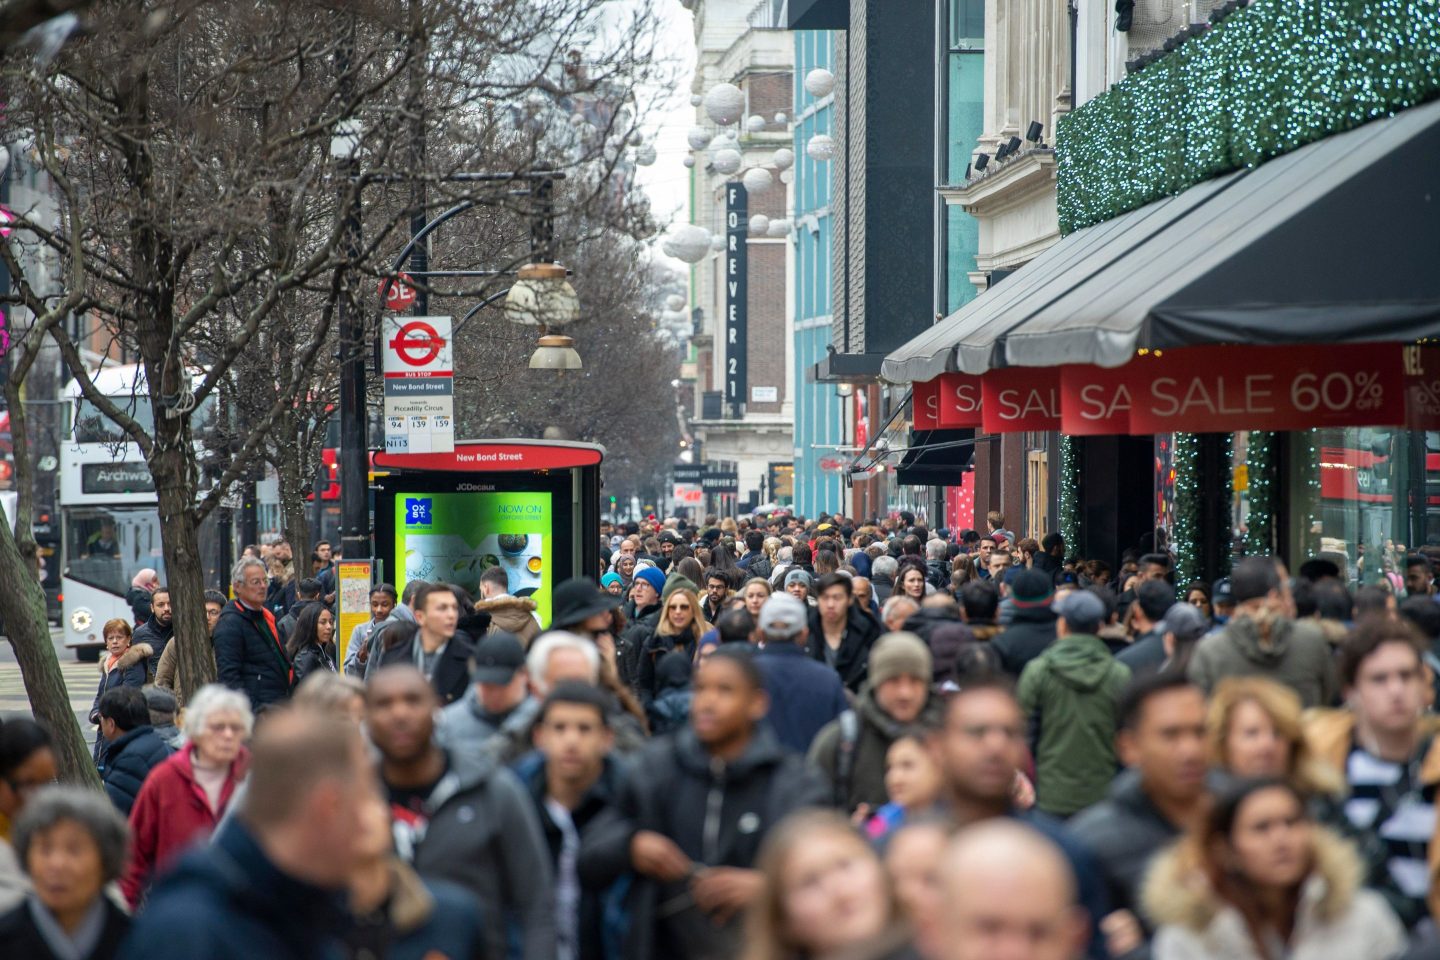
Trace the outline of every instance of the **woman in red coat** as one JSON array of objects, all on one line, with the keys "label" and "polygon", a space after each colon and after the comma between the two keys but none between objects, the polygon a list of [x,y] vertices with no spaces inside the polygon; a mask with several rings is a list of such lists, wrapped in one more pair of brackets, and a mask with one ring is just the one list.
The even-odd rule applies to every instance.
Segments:
[{"label": "woman in red coat", "polygon": [[189,847],[208,838],[220,822],[246,772],[249,756],[244,744],[254,727],[248,697],[219,685],[207,685],[187,705],[184,723],[189,742],[177,753],[154,768],[144,782],[130,815],[131,840],[130,859],[120,885],[131,908],[138,908],[155,875]]}]

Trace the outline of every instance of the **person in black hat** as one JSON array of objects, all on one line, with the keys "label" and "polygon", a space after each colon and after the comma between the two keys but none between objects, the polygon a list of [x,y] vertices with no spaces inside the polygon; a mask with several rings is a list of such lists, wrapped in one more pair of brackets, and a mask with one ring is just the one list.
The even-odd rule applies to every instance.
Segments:
[{"label": "person in black hat", "polygon": [[552,594],[552,619],[548,630],[564,630],[593,637],[600,632],[608,631],[611,625],[610,612],[620,606],[621,598],[599,589],[593,581],[584,577],[574,577],[557,585]]},{"label": "person in black hat", "polygon": [[1051,607],[1054,594],[1053,579],[1040,570],[1023,569],[1015,577],[1010,587],[1010,600],[1015,610],[1009,626],[993,641],[992,648],[1000,656],[1003,667],[1013,678],[1018,678],[1026,665],[1046,649],[1055,639],[1055,614]]}]

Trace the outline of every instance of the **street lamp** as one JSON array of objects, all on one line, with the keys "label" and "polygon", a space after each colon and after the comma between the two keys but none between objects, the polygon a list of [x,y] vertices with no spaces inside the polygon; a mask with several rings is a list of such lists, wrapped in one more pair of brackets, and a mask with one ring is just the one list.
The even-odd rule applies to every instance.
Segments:
[{"label": "street lamp", "polygon": [[574,348],[574,340],[568,336],[550,331],[580,320],[580,307],[575,291],[566,278],[566,270],[562,265],[554,263],[529,263],[520,268],[515,282],[505,297],[506,318],[515,324],[539,327],[540,335],[535,353],[530,357],[529,368],[534,369],[575,370],[584,368],[581,357]]}]

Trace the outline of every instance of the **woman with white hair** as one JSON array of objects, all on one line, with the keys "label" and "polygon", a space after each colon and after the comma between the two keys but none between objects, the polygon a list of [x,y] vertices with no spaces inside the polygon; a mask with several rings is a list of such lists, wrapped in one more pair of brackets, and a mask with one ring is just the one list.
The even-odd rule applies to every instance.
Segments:
[{"label": "woman with white hair", "polygon": [[249,755],[244,745],[253,730],[253,717],[247,696],[214,683],[203,687],[187,705],[183,727],[189,741],[186,747],[153,769],[142,787],[130,814],[131,857],[120,885],[132,909],[139,906],[154,874],[193,842],[209,836],[221,820],[247,770]]},{"label": "woman with white hair", "polygon": [[33,885],[25,901],[0,917],[0,956],[38,960],[107,960],[117,955],[130,923],[128,916],[103,893],[106,886],[118,878],[125,860],[127,840],[126,822],[102,794],[72,786],[51,786],[40,789],[29,802],[14,828],[15,851]]}]

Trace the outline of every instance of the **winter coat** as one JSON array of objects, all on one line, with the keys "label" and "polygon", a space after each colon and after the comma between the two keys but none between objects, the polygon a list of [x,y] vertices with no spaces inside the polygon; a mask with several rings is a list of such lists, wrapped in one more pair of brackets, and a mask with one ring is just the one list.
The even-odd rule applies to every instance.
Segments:
[{"label": "winter coat", "polygon": [[475,610],[487,613],[490,618],[487,633],[503,630],[517,636],[527,649],[532,641],[540,632],[540,625],[533,615],[537,607],[534,600],[523,597],[516,597],[506,594],[475,603]]},{"label": "winter coat", "polygon": [[1009,625],[992,642],[992,647],[1000,658],[1003,669],[1013,677],[1018,678],[1028,663],[1042,653],[1055,639],[1055,626],[1056,616],[1049,605],[1026,607],[1016,607]]},{"label": "winter coat", "polygon": [[[22,870],[12,846],[4,836],[0,836],[0,913],[8,912],[16,904],[22,901],[32,888],[28,875]],[[3,820],[3,814],[0,814],[0,827],[8,828],[8,821]]]},{"label": "winter coat", "polygon": [[949,587],[951,570],[948,562],[936,560],[926,560],[926,581],[937,590],[943,590]]},{"label": "winter coat", "polygon": [[816,736],[807,756],[809,763],[823,774],[831,788],[830,797],[835,804],[850,812],[863,803],[876,810],[888,801],[888,793],[885,786],[885,760],[889,747],[907,730],[918,726],[935,727],[943,712],[943,704],[933,695],[913,725],[904,725],[892,718],[876,701],[873,688],[868,684],[862,690],[855,709],[858,721],[858,738],[855,742],[848,786],[839,782],[840,752],[843,745],[843,721],[840,717],[827,724]]},{"label": "winter coat", "polygon": [[299,617],[308,606],[319,604],[320,601],[311,599],[301,599],[295,601],[288,609],[286,613],[278,619],[276,625],[282,644],[286,642],[298,623]]},{"label": "winter coat", "polygon": [[[835,655],[834,668],[847,688],[857,692],[866,681],[871,647],[883,632],[883,627],[867,613],[852,606],[848,608],[845,633]],[[812,658],[826,664],[826,641],[818,608],[811,608],[809,615],[809,634],[806,648]]]},{"label": "winter coat", "polygon": [[1132,675],[1144,675],[1157,672],[1167,659],[1164,644],[1164,634],[1152,630],[1141,635],[1114,656],[1117,660],[1130,668]]},{"label": "winter coat", "polygon": [[464,754],[473,762],[485,761],[493,765],[507,766],[532,749],[531,733],[539,714],[541,700],[529,696],[504,716],[496,716],[485,711],[478,698],[478,692],[473,684],[465,695],[443,709],[436,735],[437,742],[452,753]]},{"label": "winter coat", "polygon": [[657,684],[660,689],[659,695],[646,706],[646,714],[652,735],[659,736],[674,732],[688,723],[692,699],[691,682],[692,669],[690,661],[681,653],[663,656],[656,666]]},{"label": "winter coat", "polygon": [[379,955],[389,960],[433,960],[438,957],[466,960],[483,956],[484,932],[478,905],[467,891],[453,884],[423,879],[411,868],[397,859],[390,862],[391,884],[382,922],[369,928],[355,921],[347,924],[343,935],[351,957],[361,957],[367,948],[374,957],[377,940],[382,946]]},{"label": "winter coat", "polygon": [[153,726],[143,725],[126,732],[105,747],[102,780],[107,795],[123,817],[128,817],[139,793],[151,770],[169,758],[175,751],[158,734]]},{"label": "winter coat", "polygon": [[339,935],[351,922],[342,893],[323,890],[285,874],[268,859],[256,839],[239,820],[228,823],[212,843],[185,856],[173,871],[161,879],[123,946],[119,960],[154,960],[171,957],[188,957],[220,960],[339,960]]},{"label": "winter coat", "polygon": [[[1422,906],[1402,892],[1388,869],[1390,850],[1376,829],[1358,830],[1342,815],[1338,823],[1343,834],[1358,846],[1366,868],[1365,885],[1381,894],[1406,925],[1412,927],[1426,916]],[[1342,782],[1346,781],[1348,759],[1354,744],[1355,715],[1348,709],[1317,709],[1305,712],[1302,727],[1310,752]],[[1432,714],[1420,718],[1421,741],[1419,757],[1418,784],[1428,796],[1440,790],[1440,717]],[[1433,879],[1440,870],[1440,817],[1436,819],[1427,847],[1427,859],[1432,882],[1431,900],[1436,896]]]},{"label": "winter coat", "polygon": [[1153,857],[1181,835],[1180,828],[1166,819],[1143,790],[1138,770],[1126,770],[1113,780],[1106,799],[1082,811],[1067,823],[1068,832],[1089,849],[1097,861],[1107,889],[1111,908],[1137,911],[1143,881]]},{"label": "winter coat", "polygon": [[193,767],[193,747],[174,754],[153,769],[141,788],[130,813],[130,857],[120,883],[121,889],[132,908],[138,907],[156,871],[164,869],[179,854],[195,841],[209,836],[220,821],[248,767],[249,755],[244,749],[232,765],[230,778],[222,788],[216,810],[211,810],[203,789],[195,779]]},{"label": "winter coat", "polygon": [[445,880],[467,889],[483,908],[488,960],[499,960],[506,956],[506,924],[516,923],[524,960],[553,960],[555,952],[553,878],[541,829],[530,798],[515,774],[484,759],[477,762],[463,754],[447,751],[449,767],[424,804],[429,826],[414,851],[399,851],[423,878]]},{"label": "winter coat", "polygon": [[874,574],[872,569],[872,575],[868,578],[871,583],[873,598],[882,606],[894,592],[894,578]]},{"label": "winter coat", "polygon": [[151,647],[152,653],[148,659],[147,668],[148,674],[153,677],[158,673],[159,660],[173,638],[174,628],[173,619],[163,625],[153,616],[133,632],[132,645],[146,644]]},{"label": "winter coat", "polygon": [[[101,698],[108,691],[125,687],[143,688],[148,678],[147,666],[152,650],[148,645],[142,644],[138,645],[132,644],[117,660],[114,666],[107,670],[108,654],[102,652],[99,666],[100,678],[90,711],[89,718],[92,724],[99,724],[98,704]],[[101,755],[98,748],[95,756]]]},{"label": "winter coat", "polygon": [[[0,917],[0,956],[26,960],[60,960],[40,931],[34,915],[35,910],[45,910],[37,901],[33,903],[27,900],[22,902]],[[108,960],[116,956],[131,926],[131,918],[127,915],[106,896],[102,894],[99,898],[104,914],[102,930],[94,949],[84,960]]]},{"label": "winter coat", "polygon": [[[447,643],[432,672],[431,681],[442,705],[448,705],[463,697],[471,687],[469,679],[475,648],[473,640],[466,634],[457,630]],[[377,655],[371,655],[367,675],[394,664],[415,664],[417,646],[420,642],[418,625],[404,621],[396,621],[386,625],[379,638],[382,648]]]},{"label": "winter coat", "polygon": [[1024,668],[1017,691],[1021,705],[1031,723],[1033,751],[1036,759],[1037,808],[1052,815],[1067,816],[1104,798],[1117,767],[1115,752],[1116,706],[1121,693],[1130,678],[1130,669],[1114,659],[1102,641],[1093,635],[1073,634],[1058,640]]},{"label": "winter coat", "polygon": [[1315,862],[1311,873],[1303,882],[1289,942],[1281,941],[1278,933],[1268,931],[1268,950],[1261,952],[1241,912],[1215,892],[1202,871],[1192,865],[1182,849],[1170,850],[1158,857],[1144,888],[1144,911],[1158,928],[1151,949],[1153,960],[1207,960],[1218,956],[1231,960],[1257,960],[1282,956],[1290,960],[1388,960],[1404,950],[1408,941],[1403,927],[1380,895],[1360,886],[1362,870],[1358,857],[1345,842],[1321,827],[1314,832]]},{"label": "winter coat", "polygon": [[1281,618],[1273,621],[1268,642],[1263,641],[1256,621],[1247,616],[1238,616],[1231,619],[1220,632],[1203,638],[1194,650],[1188,669],[1189,677],[1209,693],[1221,679],[1230,676],[1261,676],[1290,687],[1297,693],[1305,707],[1327,707],[1333,704],[1339,690],[1332,652],[1321,630],[1312,620],[1298,621]]},{"label": "winter coat", "polygon": [[[826,804],[827,792],[800,757],[785,750],[765,725],[759,726],[741,756],[728,765],[711,756],[689,728],[652,742],[637,758],[612,807],[597,817],[583,839],[579,867],[582,883],[590,889],[606,888],[631,869],[630,843],[638,831],[651,830],[670,838],[697,866],[753,867],[761,844],[770,828],[794,810]],[[741,919],[738,915],[719,927],[694,906],[687,880],[672,884],[637,875],[632,878],[626,901],[630,920],[623,949],[625,960],[666,960],[680,957],[697,960],[734,956]]]},{"label": "winter coat", "polygon": [[657,626],[661,607],[657,604],[636,611],[628,619],[627,624],[620,636],[616,638],[616,654],[617,668],[621,681],[639,696],[640,690],[641,661],[645,643]]},{"label": "winter coat", "polygon": [[[175,693],[179,702],[176,678],[178,667],[178,645],[167,643],[165,649],[157,659],[153,673],[153,678],[155,685]],[[183,701],[178,704],[183,706]]]},{"label": "winter coat", "polygon": [[252,610],[233,599],[222,610],[212,635],[219,681],[227,687],[246,693],[256,713],[268,706],[288,698],[293,685],[292,666],[285,652],[273,615],[269,610]]},{"label": "winter coat", "polygon": [[[557,870],[563,847],[564,837],[560,826],[555,822],[545,804],[547,781],[544,755],[537,753],[516,769],[532,800],[546,843],[552,871]],[[610,889],[585,889],[581,891],[577,922],[578,950],[574,960],[606,960],[604,912]],[[624,779],[624,768],[612,758],[607,758],[600,777],[583,796],[578,806],[570,812],[575,829],[583,838],[590,825],[616,801]]]},{"label": "winter coat", "polygon": [[307,644],[296,652],[293,664],[295,686],[298,687],[305,677],[314,672],[325,672],[336,673],[337,669],[333,658],[326,649],[319,644],[313,642]]},{"label": "winter coat", "polygon": [[775,642],[762,649],[756,660],[763,676],[770,703],[767,720],[783,746],[802,754],[808,752],[819,731],[850,707],[844,688],[836,671],[808,656],[804,648],[794,642]]},{"label": "winter coat", "polygon": [[639,661],[639,696],[643,704],[648,704],[660,692],[655,670],[658,660],[673,651],[682,653],[693,663],[700,638],[696,632],[697,620],[686,633],[671,635],[661,634],[658,629],[652,631],[644,640]]},{"label": "winter coat", "polygon": [[[100,719],[98,709],[100,700],[108,691],[125,687],[142,688],[148,680],[147,667],[152,651],[147,644],[132,645],[118,658],[114,666],[107,669],[108,654],[102,652],[99,667],[100,677],[89,715],[90,722],[98,726]],[[104,738],[98,732],[91,752],[97,766],[103,768],[105,745]]]},{"label": "winter coat", "polygon": [[173,752],[181,749],[186,741],[185,734],[172,722],[161,725],[157,725],[153,727],[155,733]]}]

